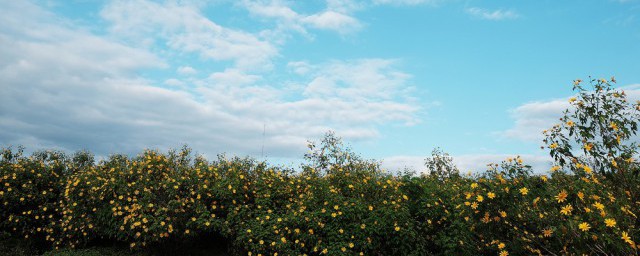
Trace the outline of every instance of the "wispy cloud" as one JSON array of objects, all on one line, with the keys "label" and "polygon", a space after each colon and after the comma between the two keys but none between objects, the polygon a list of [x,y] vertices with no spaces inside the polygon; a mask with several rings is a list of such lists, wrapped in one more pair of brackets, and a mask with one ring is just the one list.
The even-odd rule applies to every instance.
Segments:
[{"label": "wispy cloud", "polygon": [[202,57],[218,61],[232,61],[237,69],[259,69],[270,68],[272,64],[272,59],[279,52],[275,45],[253,34],[238,30],[230,29],[219,25],[201,14],[196,6],[173,3],[162,4],[144,0],[134,0],[132,1],[115,1],[107,5],[101,13],[102,17],[110,22],[110,30],[113,35],[132,42],[147,42],[151,44],[159,42],[175,50],[190,53],[195,53]]},{"label": "wispy cloud", "polygon": [[445,1],[443,0],[373,0],[372,2],[373,4],[382,5],[410,5],[429,4],[435,4]]},{"label": "wispy cloud", "polygon": [[503,10],[505,9],[492,10],[476,7],[465,8],[466,13],[474,17],[487,20],[492,20],[496,21],[505,20],[516,19],[522,17],[516,11],[512,10]]},{"label": "wispy cloud", "polygon": [[307,34],[307,29],[312,28],[337,32],[341,34],[345,34],[359,30],[362,26],[361,22],[349,13],[359,8],[357,2],[341,1],[335,0],[327,2],[327,9],[311,14],[303,14],[295,11],[285,2],[276,0],[266,1],[254,1],[246,0],[241,2],[241,5],[247,9],[252,14],[261,17],[273,19],[277,21],[280,30],[292,30]]}]

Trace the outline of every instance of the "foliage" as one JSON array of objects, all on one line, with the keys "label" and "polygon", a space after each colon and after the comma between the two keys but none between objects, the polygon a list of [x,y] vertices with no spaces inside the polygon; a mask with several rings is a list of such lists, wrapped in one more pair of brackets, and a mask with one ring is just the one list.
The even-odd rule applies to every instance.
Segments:
[{"label": "foliage", "polygon": [[[582,84],[582,80],[575,80],[573,90],[579,92],[577,96],[569,99],[571,107],[565,111],[564,116],[559,120],[563,122],[544,132],[546,136],[544,140],[550,150],[550,154],[558,162],[560,167],[570,167],[580,161],[596,170],[601,174],[610,174],[629,169],[627,165],[633,163],[633,156],[637,155],[638,146],[636,142],[629,142],[629,139],[636,135],[640,118],[640,101],[633,105],[628,102],[624,91],[614,89],[612,84],[616,82],[613,77],[609,81],[602,79],[590,79],[590,84],[592,91],[586,89]],[[574,155],[579,152],[583,153],[582,159]],[[575,146],[581,147],[577,153]],[[638,175],[637,167],[633,171]]]},{"label": "foliage", "polygon": [[447,153],[443,152],[440,148],[437,148],[432,151],[432,156],[425,159],[425,166],[429,172],[430,175],[437,177],[441,179],[451,178],[459,176],[459,170],[453,162],[453,158]]}]

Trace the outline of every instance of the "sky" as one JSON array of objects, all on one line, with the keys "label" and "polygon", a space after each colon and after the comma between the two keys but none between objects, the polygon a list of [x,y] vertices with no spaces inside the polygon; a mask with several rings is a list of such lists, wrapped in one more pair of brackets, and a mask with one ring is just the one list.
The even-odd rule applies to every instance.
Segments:
[{"label": "sky", "polygon": [[464,0],[321,0],[293,1],[279,0],[149,1],[145,0],[111,1],[76,0],[60,1],[0,1],[0,142],[3,147],[22,145],[29,151],[42,149],[89,150],[100,156],[121,153],[136,155],[146,148],[164,150],[189,145],[194,151],[211,158],[221,153],[251,157],[276,163],[293,165],[300,162],[309,140],[318,140],[328,131],[333,131],[364,158],[379,159],[389,171],[407,167],[420,171],[425,158],[437,147],[450,154],[463,171],[481,171],[488,163],[519,155],[539,172],[550,167],[548,151],[540,149],[543,130],[552,126],[568,105],[573,79],[616,77],[617,87],[626,90],[632,98],[640,95],[640,0],[512,1]]}]

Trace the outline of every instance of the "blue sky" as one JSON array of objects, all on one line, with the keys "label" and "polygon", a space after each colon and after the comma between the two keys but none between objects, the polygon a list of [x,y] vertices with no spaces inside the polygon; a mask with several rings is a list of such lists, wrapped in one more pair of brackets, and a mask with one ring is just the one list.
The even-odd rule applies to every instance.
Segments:
[{"label": "blue sky", "polygon": [[571,80],[614,76],[632,98],[640,94],[640,0],[525,1],[421,0],[197,1],[78,1],[0,1],[0,142],[4,145],[25,145],[28,149],[55,148],[71,151],[87,148],[102,156],[121,152],[135,154],[145,148],[167,149],[185,144],[210,157],[222,152],[260,157],[263,143],[266,160],[284,163],[300,161],[307,140],[319,139],[326,130],[333,130],[366,158],[384,159],[384,166],[391,169],[407,166],[419,169],[424,158],[437,146],[452,154],[464,170],[479,170],[485,165],[517,154],[540,170],[548,167],[547,151],[540,150],[542,130],[553,125],[571,95]]}]

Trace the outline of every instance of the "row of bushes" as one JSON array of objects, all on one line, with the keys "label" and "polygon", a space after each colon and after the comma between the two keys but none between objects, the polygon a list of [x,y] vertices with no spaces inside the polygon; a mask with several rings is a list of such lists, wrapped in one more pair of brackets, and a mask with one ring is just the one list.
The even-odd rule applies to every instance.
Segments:
[{"label": "row of bushes", "polygon": [[95,165],[88,153],[81,153],[70,159],[58,152],[40,152],[28,157],[13,149],[3,149],[0,164],[1,229],[6,232],[55,248],[82,246],[97,240],[124,241],[133,249],[186,241],[213,234],[228,238],[236,254],[269,255],[363,254],[369,255],[484,254],[505,254],[597,253],[633,254],[638,252],[640,201],[640,183],[637,176],[627,175],[625,188],[615,185],[619,180],[596,174],[589,170],[583,175],[569,174],[558,169],[549,175],[531,175],[530,167],[523,165],[520,159],[509,159],[481,176],[440,178],[433,176],[394,175],[384,173],[374,164],[360,160],[332,166],[322,173],[312,168],[297,172],[248,159],[221,157],[211,163],[200,157],[192,158],[188,150],[163,154],[150,150],[134,158],[117,155]]}]

